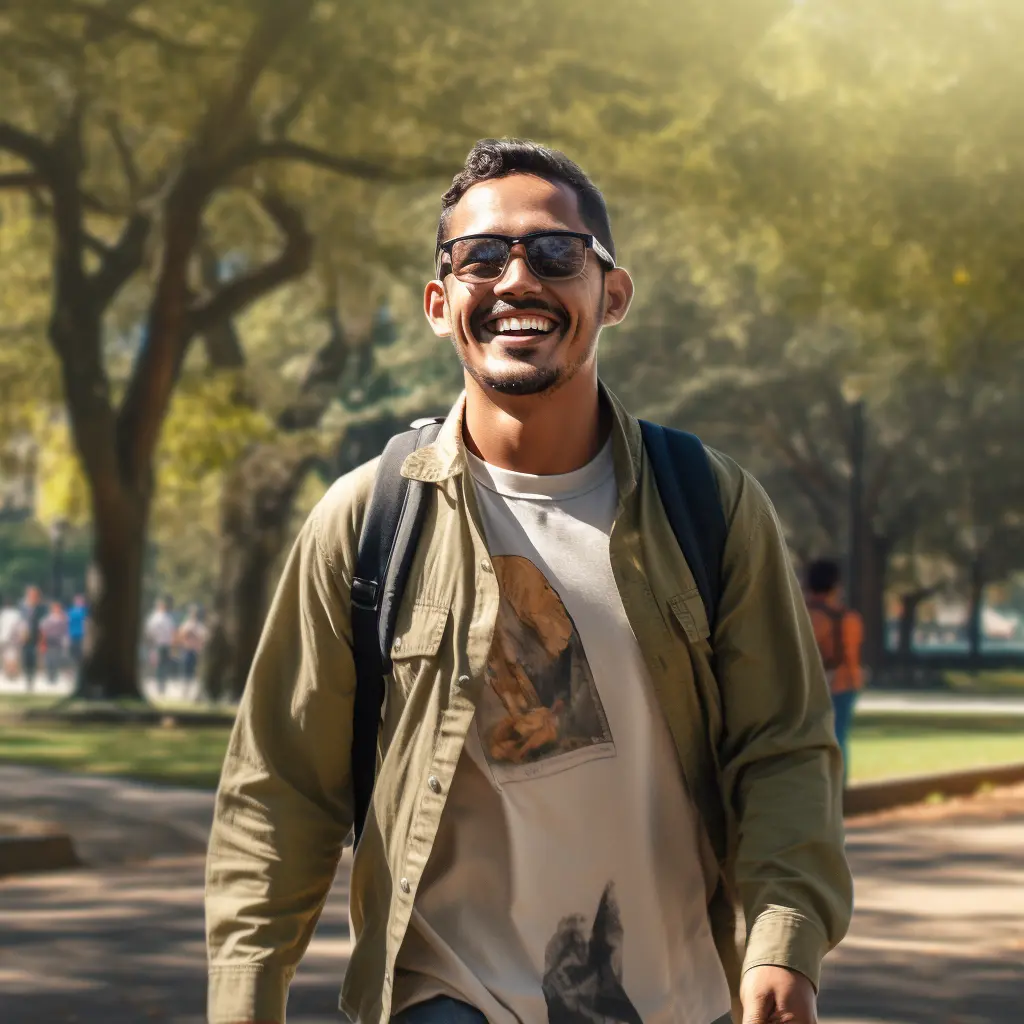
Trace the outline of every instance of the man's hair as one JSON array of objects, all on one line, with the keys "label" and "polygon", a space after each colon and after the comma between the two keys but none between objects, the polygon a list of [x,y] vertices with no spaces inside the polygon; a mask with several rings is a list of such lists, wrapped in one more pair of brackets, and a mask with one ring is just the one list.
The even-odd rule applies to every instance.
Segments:
[{"label": "man's hair", "polygon": [[615,252],[608,212],[603,195],[578,165],[563,153],[528,140],[506,139],[484,139],[477,142],[467,156],[464,167],[454,178],[450,187],[442,197],[442,210],[438,228],[435,260],[441,247],[446,238],[451,211],[472,185],[518,173],[532,174],[553,183],[568,185],[576,195],[581,218],[590,231],[614,258]]},{"label": "man's hair", "polygon": [[808,590],[813,594],[822,595],[831,592],[839,584],[841,577],[841,570],[837,561],[830,559],[819,559],[810,563],[807,569],[806,577]]}]

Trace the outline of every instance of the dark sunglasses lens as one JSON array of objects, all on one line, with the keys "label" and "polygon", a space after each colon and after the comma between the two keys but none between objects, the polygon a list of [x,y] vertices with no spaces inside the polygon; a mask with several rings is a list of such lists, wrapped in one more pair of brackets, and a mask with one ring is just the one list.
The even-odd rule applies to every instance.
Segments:
[{"label": "dark sunglasses lens", "polygon": [[454,243],[451,253],[453,271],[459,279],[482,281],[495,279],[500,276],[508,260],[510,250],[507,242],[494,238],[463,239]]},{"label": "dark sunglasses lens", "polygon": [[538,276],[546,278],[571,278],[581,273],[586,262],[586,245],[582,238],[564,235],[541,235],[528,240],[525,245],[530,265]]}]

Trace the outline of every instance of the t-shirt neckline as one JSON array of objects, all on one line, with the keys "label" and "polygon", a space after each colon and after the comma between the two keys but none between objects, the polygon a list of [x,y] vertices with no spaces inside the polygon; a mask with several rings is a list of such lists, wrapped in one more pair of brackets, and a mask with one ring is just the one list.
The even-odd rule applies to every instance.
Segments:
[{"label": "t-shirt neckline", "polygon": [[467,449],[465,453],[472,476],[481,486],[506,497],[545,501],[566,500],[584,495],[605,483],[614,473],[614,466],[611,436],[599,452],[590,462],[579,468],[565,474],[541,475],[518,472],[494,466],[477,457]]}]

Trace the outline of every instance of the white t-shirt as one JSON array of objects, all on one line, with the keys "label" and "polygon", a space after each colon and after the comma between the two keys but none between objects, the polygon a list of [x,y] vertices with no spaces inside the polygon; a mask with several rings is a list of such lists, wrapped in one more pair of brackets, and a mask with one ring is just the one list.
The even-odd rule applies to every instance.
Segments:
[{"label": "white t-shirt", "polygon": [[148,618],[146,629],[147,637],[151,643],[158,647],[168,647],[173,643],[176,630],[174,620],[168,612],[155,609]]},{"label": "white t-shirt", "polygon": [[613,578],[608,543],[618,499],[610,442],[593,462],[570,474],[540,477],[501,470],[469,457],[489,550],[502,595],[485,684],[418,892],[406,939],[397,958],[393,1012],[440,994],[452,996],[479,1008],[492,1024],[558,1024],[623,1021],[650,1024],[709,1024],[730,1011],[728,984],[714,945],[707,913],[708,890],[701,859],[711,851],[682,779],[678,758]]}]

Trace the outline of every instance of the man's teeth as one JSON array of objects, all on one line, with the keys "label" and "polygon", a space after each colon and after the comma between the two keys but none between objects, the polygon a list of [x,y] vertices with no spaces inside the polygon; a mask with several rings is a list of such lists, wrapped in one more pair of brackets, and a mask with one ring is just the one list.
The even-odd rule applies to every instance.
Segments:
[{"label": "man's teeth", "polygon": [[548,332],[556,325],[551,321],[543,318],[533,317],[523,318],[502,318],[497,321],[494,328],[495,333],[527,331]]}]

